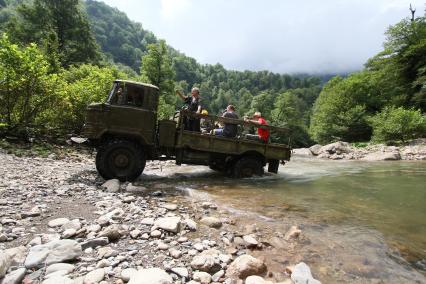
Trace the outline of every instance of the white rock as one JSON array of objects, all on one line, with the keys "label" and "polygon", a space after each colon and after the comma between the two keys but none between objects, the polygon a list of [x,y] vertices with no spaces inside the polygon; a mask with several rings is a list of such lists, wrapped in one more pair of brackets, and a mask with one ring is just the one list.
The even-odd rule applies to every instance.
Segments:
[{"label": "white rock", "polygon": [[321,282],[313,278],[310,269],[308,265],[307,265],[303,262],[301,262],[296,265],[293,270],[291,276],[291,278],[295,284],[321,284]]},{"label": "white rock", "polygon": [[187,278],[189,277],[189,273],[187,268],[183,267],[175,267],[170,270],[179,276],[182,277]]},{"label": "white rock", "polygon": [[273,284],[273,282],[264,280],[262,277],[253,275],[248,277],[247,277],[245,281],[245,284]]},{"label": "white rock", "polygon": [[56,277],[51,277],[47,279],[46,279],[41,283],[44,284],[74,284],[74,280],[71,279],[66,276],[54,276]]},{"label": "white rock", "polygon": [[192,231],[196,231],[197,229],[197,223],[191,219],[185,219],[184,222],[185,223],[187,228]]},{"label": "white rock", "polygon": [[244,235],[243,238],[244,242],[245,242],[247,247],[256,247],[258,244],[258,242],[253,235]]},{"label": "white rock", "polygon": [[103,268],[99,268],[92,271],[85,275],[84,278],[83,283],[86,284],[93,284],[98,283],[103,280],[104,276],[105,276],[105,272]]},{"label": "white rock", "polygon": [[202,271],[211,273],[215,273],[221,269],[219,257],[219,251],[215,249],[210,249],[202,252],[198,255],[194,257],[191,263],[192,268]]},{"label": "white rock", "polygon": [[171,256],[176,259],[180,258],[182,256],[182,252],[181,251],[174,248],[172,248],[169,250],[170,256]]},{"label": "white rock", "polygon": [[219,219],[215,217],[213,217],[207,216],[209,217],[204,217],[199,221],[202,223],[212,228],[220,228],[222,225],[222,221]]},{"label": "white rock", "polygon": [[66,263],[54,263],[56,264],[52,264],[47,267],[46,270],[45,274],[47,275],[53,273],[57,271],[67,271],[67,273],[71,273],[75,269],[75,265]]},{"label": "white rock", "polygon": [[168,204],[164,204],[162,207],[168,210],[173,211],[177,209],[178,207],[178,205],[173,203],[166,203]]},{"label": "white rock", "polygon": [[155,226],[169,232],[178,233],[180,230],[180,224],[181,220],[180,217],[163,217],[165,218],[161,218],[157,219],[154,223],[154,227]]},{"label": "white rock", "polygon": [[193,280],[200,282],[202,284],[208,284],[210,283],[212,279],[211,280],[211,275],[205,272],[201,272],[197,271],[198,272],[194,272],[193,276]]},{"label": "white rock", "polygon": [[241,255],[234,260],[229,266],[226,273],[226,276],[235,279],[244,279],[249,276],[254,275],[258,275],[266,271],[266,266],[264,262],[249,255]]},{"label": "white rock", "polygon": [[46,244],[34,246],[30,249],[25,261],[25,267],[30,268],[38,267],[44,265],[44,264],[48,265],[78,258],[82,253],[82,249],[80,244],[73,240],[56,240],[58,241],[53,241]]},{"label": "white rock", "polygon": [[25,275],[26,271],[26,269],[24,268],[19,268],[7,274],[0,283],[5,284],[17,284],[22,283],[22,281]]},{"label": "white rock", "polygon": [[311,156],[313,155],[310,149],[308,148],[296,148],[298,149],[293,149],[292,151],[292,155],[299,156]]},{"label": "white rock", "polygon": [[120,278],[125,282],[128,282],[130,280],[131,276],[137,272],[137,270],[133,268],[126,268],[128,269],[123,269],[121,272]]},{"label": "white rock", "polygon": [[138,229],[137,229],[130,231],[130,234],[131,238],[136,239],[141,233],[142,232]]},{"label": "white rock", "polygon": [[73,229],[77,231],[81,229],[82,226],[80,220],[78,219],[74,219],[62,225],[62,230]]},{"label": "white rock", "polygon": [[65,239],[71,238],[72,237],[76,235],[77,231],[75,229],[69,228],[71,229],[66,229],[62,234],[62,238]]},{"label": "white rock", "polygon": [[173,282],[173,278],[163,270],[158,268],[149,268],[147,269],[143,269],[139,270],[131,276],[129,283],[130,284],[172,284]]},{"label": "white rock", "polygon": [[119,191],[120,189],[120,183],[118,179],[111,179],[102,184],[102,187],[106,189],[107,192],[111,192],[114,193]]},{"label": "white rock", "polygon": [[51,219],[48,223],[48,226],[51,227],[57,227],[62,226],[70,221],[68,218],[57,218],[52,220]]},{"label": "white rock", "polygon": [[212,276],[212,281],[215,282],[219,282],[220,278],[224,276],[225,274],[224,270],[221,270],[217,272],[213,275]]},{"label": "white rock", "polygon": [[154,223],[154,218],[144,218],[141,220],[141,224],[148,225],[153,225]]},{"label": "white rock", "polygon": [[11,264],[11,256],[4,251],[2,250],[0,250],[0,278],[2,278],[5,274],[6,276],[7,271],[9,268]]}]

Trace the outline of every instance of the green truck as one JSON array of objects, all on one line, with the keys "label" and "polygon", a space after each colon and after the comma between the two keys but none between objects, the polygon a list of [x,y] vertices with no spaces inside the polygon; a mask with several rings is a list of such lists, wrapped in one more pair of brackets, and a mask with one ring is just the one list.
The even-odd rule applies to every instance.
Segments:
[{"label": "green truck", "polygon": [[[97,148],[96,167],[100,175],[106,179],[116,178],[122,181],[132,181],[139,177],[143,171],[147,160],[175,160],[177,164],[208,165],[212,170],[220,171],[237,178],[263,175],[265,166],[268,165],[268,172],[277,173],[280,162],[284,162],[290,160],[291,148],[287,145],[248,139],[243,130],[248,127],[266,128],[272,131],[286,132],[285,128],[256,124],[242,120],[193,113],[183,110],[177,112],[173,118],[168,120],[157,120],[157,113],[159,101],[159,88],[149,84],[123,80],[115,80],[113,86],[105,103],[95,103],[88,106],[85,124],[83,130],[83,135],[91,144]],[[238,124],[239,134],[233,138],[212,135],[208,133],[187,131],[184,126],[185,120],[191,117],[212,123],[227,123]]]}]

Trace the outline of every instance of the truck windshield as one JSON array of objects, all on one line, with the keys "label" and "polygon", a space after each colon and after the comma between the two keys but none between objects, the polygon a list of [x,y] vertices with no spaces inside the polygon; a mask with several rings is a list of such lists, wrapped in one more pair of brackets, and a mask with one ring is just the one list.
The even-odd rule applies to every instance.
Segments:
[{"label": "truck windshield", "polygon": [[108,103],[113,104],[115,103],[117,99],[115,95],[119,87],[119,83],[114,83],[108,97],[107,102]]}]

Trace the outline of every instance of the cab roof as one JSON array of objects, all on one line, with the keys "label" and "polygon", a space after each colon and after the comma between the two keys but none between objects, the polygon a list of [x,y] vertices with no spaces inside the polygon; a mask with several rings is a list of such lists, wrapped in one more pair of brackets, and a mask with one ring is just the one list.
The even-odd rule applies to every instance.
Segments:
[{"label": "cab roof", "polygon": [[140,87],[144,87],[153,88],[158,90],[160,89],[156,86],[151,84],[138,82],[134,81],[126,80],[116,79],[118,80],[114,80],[114,83],[122,83],[126,84],[135,85]]}]

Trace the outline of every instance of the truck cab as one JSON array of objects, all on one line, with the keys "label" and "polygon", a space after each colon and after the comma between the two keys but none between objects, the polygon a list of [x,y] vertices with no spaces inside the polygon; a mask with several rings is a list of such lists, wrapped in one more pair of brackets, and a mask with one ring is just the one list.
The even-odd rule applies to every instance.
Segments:
[{"label": "truck cab", "polygon": [[239,125],[241,129],[249,127],[267,128],[271,130],[286,131],[286,129],[263,125],[259,126],[242,120],[197,114],[184,110],[177,112],[173,119],[157,121],[157,115],[159,96],[159,90],[156,86],[132,81],[120,80],[115,80],[105,103],[92,104],[88,106],[83,134],[97,148],[96,167],[100,175],[106,179],[116,178],[122,181],[131,181],[139,177],[143,171],[147,160],[175,160],[177,165],[186,164],[206,165],[213,169],[235,177],[249,177],[255,175],[262,175],[264,166],[268,165],[268,171],[274,173],[278,171],[279,161],[286,161],[290,159],[290,147],[284,144],[268,143],[246,139],[244,133],[240,133],[236,137],[230,138],[215,136],[209,133],[193,132],[185,129],[185,119],[203,119],[211,122],[228,123]]}]

